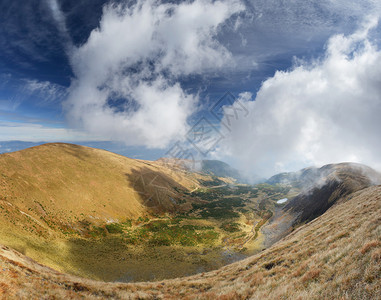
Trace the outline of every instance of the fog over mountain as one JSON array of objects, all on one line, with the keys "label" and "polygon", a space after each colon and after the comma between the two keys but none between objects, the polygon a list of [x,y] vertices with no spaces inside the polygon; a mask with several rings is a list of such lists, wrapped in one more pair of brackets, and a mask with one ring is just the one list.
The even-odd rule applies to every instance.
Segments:
[{"label": "fog over mountain", "polygon": [[236,157],[242,169],[253,170],[268,176],[280,171],[296,170],[309,165],[319,166],[333,162],[350,161],[364,163],[381,170],[381,163],[378,149],[381,147],[381,140],[379,135],[381,106],[381,52],[379,48],[378,40],[374,40],[374,31],[378,25],[378,18],[369,18],[355,33],[348,35],[334,35],[327,42],[325,53],[321,56],[312,60],[295,59],[294,65],[290,70],[277,72],[273,77],[264,81],[257,94],[241,93],[239,99],[249,112],[248,117],[231,118],[229,108],[226,108],[226,117],[231,123],[231,128],[217,153],[222,156],[226,155]]}]

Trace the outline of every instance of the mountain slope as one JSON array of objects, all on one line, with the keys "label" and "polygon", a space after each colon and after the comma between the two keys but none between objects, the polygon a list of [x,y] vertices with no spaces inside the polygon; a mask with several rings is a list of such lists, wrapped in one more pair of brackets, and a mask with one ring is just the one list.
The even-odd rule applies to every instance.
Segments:
[{"label": "mountain slope", "polygon": [[240,180],[241,177],[238,171],[226,163],[216,160],[202,160],[201,163],[201,172],[219,177],[229,177],[235,179]]},{"label": "mountain slope", "polygon": [[311,221],[325,212],[332,206],[354,192],[361,190],[374,185],[381,184],[381,174],[370,168],[364,165],[353,163],[328,164],[320,168],[307,168],[295,173],[290,173],[285,177],[284,173],[272,177],[272,180],[281,180],[277,183],[284,184],[290,184],[301,189],[301,193],[292,199],[279,211],[275,215],[263,230],[267,235],[267,240],[265,244],[268,246],[285,236],[301,224]]},{"label": "mountain slope", "polygon": [[[107,280],[115,276],[109,272],[125,273],[132,260],[142,271],[144,256],[152,256],[148,261],[149,271],[159,263],[155,252],[167,249],[121,243],[128,235],[113,235],[106,226],[117,219],[142,217],[149,215],[153,221],[163,221],[153,214],[186,210],[190,205],[185,192],[197,187],[200,181],[206,181],[208,177],[190,172],[179,167],[170,167],[165,161],[155,162],[133,160],[104,151],[67,144],[49,144],[0,156],[1,195],[0,204],[0,243],[9,247],[0,247],[0,298],[74,298],[84,296],[90,298],[163,298],[167,299],[190,298],[215,299],[219,297],[227,299],[254,299],[305,298],[312,299],[348,297],[362,299],[372,299],[380,293],[380,262],[381,186],[367,187],[377,182],[379,175],[371,169],[358,165],[339,164],[308,171],[305,193],[290,201],[287,209],[281,210],[281,218],[290,217],[293,232],[269,248],[247,259],[208,273],[202,273],[191,277],[148,283],[126,284],[98,282],[73,276],[66,273]],[[169,254],[177,259],[175,268],[180,269],[185,256],[177,255],[182,249],[169,246]],[[139,218],[133,221],[143,235],[145,227],[139,227]],[[143,256],[135,256],[135,250],[142,251]],[[55,269],[42,266],[28,257]],[[97,222],[104,224],[97,228]],[[89,237],[92,232],[97,235]]]},{"label": "mountain slope", "polygon": [[299,180],[299,184],[302,188],[302,193],[297,196],[288,203],[283,209],[297,215],[295,223],[307,222],[312,220],[323,213],[338,201],[349,194],[376,184],[381,184],[381,175],[369,167],[360,164],[348,163],[326,165],[319,169],[304,171],[305,174]]},{"label": "mountain slope", "polygon": [[37,264],[23,255],[5,247],[0,247],[0,267],[3,271],[0,275],[0,295],[6,298],[79,298],[84,297],[94,299],[102,298],[127,299],[177,299],[181,298],[194,299],[322,299],[378,299],[381,292],[380,276],[381,272],[381,186],[376,186],[365,189],[352,194],[330,208],[326,213],[301,227],[276,244],[257,255],[214,271],[186,278],[150,283],[124,284],[116,283],[103,283],[62,274]]},{"label": "mountain slope", "polygon": [[[16,152],[0,155],[0,243],[13,248],[40,262],[63,272],[103,280],[115,280],[133,269],[135,274],[142,270],[141,260],[145,260],[147,275],[152,268],[148,266],[159,256],[163,264],[167,264],[170,258],[187,257],[185,252],[177,251],[177,256],[171,254],[172,248],[155,252],[151,248],[145,249],[149,242],[158,242],[147,233],[143,223],[159,221],[164,217],[168,219],[175,215],[189,211],[192,207],[192,203],[200,200],[189,192],[199,187],[201,182],[213,180],[211,176],[193,173],[174,166],[157,162],[130,159],[107,151],[69,144],[46,144]],[[196,266],[189,267],[190,260],[186,262],[189,271],[195,272]],[[120,261],[121,256],[139,258]]]},{"label": "mountain slope", "polygon": [[82,215],[92,215],[94,219],[109,220],[140,216],[154,212],[161,212],[172,211],[178,208],[170,198],[176,198],[177,194],[176,189],[192,189],[198,186],[198,181],[186,174],[166,168],[153,162],[131,159],[115,154],[106,151],[68,144],[46,144],[17,152],[0,155],[0,176],[1,180],[0,193],[1,198],[34,217],[38,215],[53,215],[58,218],[78,218]]}]

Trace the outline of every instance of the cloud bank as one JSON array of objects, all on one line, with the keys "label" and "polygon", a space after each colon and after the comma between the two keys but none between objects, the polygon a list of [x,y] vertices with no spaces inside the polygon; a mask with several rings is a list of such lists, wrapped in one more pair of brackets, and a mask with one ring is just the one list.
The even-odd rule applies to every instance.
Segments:
[{"label": "cloud bank", "polygon": [[370,38],[370,34],[377,25],[376,18],[352,35],[335,35],[328,41],[324,56],[313,62],[296,61],[294,67],[288,71],[279,71],[271,78],[264,81],[254,100],[247,93],[241,94],[241,100],[250,112],[248,117],[232,121],[231,131],[216,154],[220,156],[230,156],[238,158],[243,169],[264,176],[268,176],[278,172],[295,170],[310,165],[322,165],[328,163],[348,161],[364,163],[381,170],[381,160],[379,154],[381,147],[380,129],[381,125],[381,52],[374,40]]},{"label": "cloud bank", "polygon": [[76,78],[71,84],[69,97],[64,106],[71,124],[93,133],[114,140],[124,141],[127,145],[143,145],[149,147],[165,147],[173,140],[183,138],[188,128],[187,119],[197,108],[198,97],[184,91],[179,82],[181,77],[213,71],[218,69],[231,59],[229,51],[217,41],[216,37],[221,27],[230,17],[243,9],[242,5],[235,0],[223,1],[199,0],[177,4],[168,3],[164,4],[149,0],[140,0],[134,6],[111,4],[104,7],[103,14],[99,27],[93,31],[85,44],[73,50],[71,57],[71,62]]}]

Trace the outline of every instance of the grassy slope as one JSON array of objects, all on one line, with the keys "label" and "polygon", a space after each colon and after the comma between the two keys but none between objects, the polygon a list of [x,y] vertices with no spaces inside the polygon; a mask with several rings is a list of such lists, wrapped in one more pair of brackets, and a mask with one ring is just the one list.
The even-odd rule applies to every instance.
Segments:
[{"label": "grassy slope", "polygon": [[326,165],[318,169],[307,168],[304,172],[306,177],[301,177],[298,185],[303,186],[302,192],[290,200],[275,216],[267,226],[265,226],[264,231],[267,237],[266,246],[270,245],[281,238],[288,234],[294,227],[312,220],[323,213],[333,205],[350,194],[373,185],[381,184],[381,175],[374,170],[364,165],[352,163],[342,163]]},{"label": "grassy slope", "polygon": [[10,298],[47,298],[51,297],[66,298],[79,298],[84,296],[90,298],[155,298],[177,299],[181,297],[191,299],[197,298],[210,299],[244,299],[248,298],[257,299],[339,299],[378,299],[381,292],[380,276],[381,272],[381,186],[368,188],[350,195],[332,207],[323,215],[303,226],[270,248],[255,256],[211,272],[182,279],[169,280],[152,283],[130,284],[109,284],[77,278],[59,273],[37,264],[26,257],[8,248],[0,248],[0,293],[3,297]]},{"label": "grassy slope", "polygon": [[[163,209],[172,208],[165,197],[167,193],[174,195],[173,186],[189,189],[196,187],[197,182],[182,174],[177,173],[155,163],[131,159],[115,154],[106,151],[68,144],[47,144],[12,153],[0,155],[0,175],[1,181],[0,194],[2,198],[17,206],[22,210],[33,209],[31,216],[34,212],[41,214],[48,212],[65,218],[81,217],[81,214],[91,215],[95,218],[111,219],[116,218],[137,217],[147,213],[147,209],[143,204],[146,199],[143,194],[150,191],[149,183],[154,180],[153,184],[162,187],[162,195],[154,195],[155,204]],[[146,206],[154,206],[146,202]]]},{"label": "grassy slope", "polygon": [[[171,199],[177,199],[182,195],[181,190],[191,190],[198,186],[197,176],[205,180],[208,176],[193,175],[179,169],[169,168],[161,163],[131,159],[102,150],[68,144],[46,144],[21,151],[0,155],[0,242],[17,250],[49,266],[62,271],[89,277],[107,280],[115,279],[118,268],[128,269],[128,265],[117,258],[118,254],[126,252],[117,241],[110,239],[103,243],[97,242],[85,243],[78,233],[83,231],[85,222],[102,225],[109,221],[124,221],[128,218],[135,218],[155,213],[175,211],[189,204],[174,205]],[[102,256],[92,255],[98,252],[105,254]]]}]

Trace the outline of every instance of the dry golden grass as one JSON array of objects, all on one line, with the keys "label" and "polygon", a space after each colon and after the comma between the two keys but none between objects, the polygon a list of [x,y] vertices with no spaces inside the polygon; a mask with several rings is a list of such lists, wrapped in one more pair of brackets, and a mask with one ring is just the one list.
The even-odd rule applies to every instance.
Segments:
[{"label": "dry golden grass", "polygon": [[331,208],[323,215],[296,230],[279,242],[260,253],[242,261],[226,266],[218,270],[189,277],[150,283],[121,284],[115,283],[103,283],[62,274],[38,264],[19,253],[7,248],[0,248],[0,294],[4,298],[54,299],[81,298],[95,299],[100,298],[131,299],[282,299],[380,299],[381,291],[381,266],[380,262],[381,244],[381,186],[368,188],[355,193]]},{"label": "dry golden grass", "polygon": [[[168,212],[186,209],[190,204],[186,202],[175,205],[171,199],[185,198],[182,191],[188,191],[200,186],[198,180],[207,180],[211,177],[190,173],[179,167],[168,165],[160,161],[156,162],[130,159],[107,151],[69,144],[46,144],[16,152],[0,155],[0,243],[15,249],[39,262],[63,272],[95,279],[114,280],[130,269],[143,271],[138,262],[120,258],[130,255],[141,258],[145,275],[149,273],[149,265],[159,259],[163,261],[172,254],[158,252],[153,255],[137,255],[144,250],[136,249],[122,249],[124,245],[96,242],[81,243],[88,233],[83,224],[87,222],[92,225],[103,226],[108,222],[118,221],[122,222],[129,218],[136,219],[142,216],[152,217],[153,213]],[[184,269],[189,269],[189,274],[196,272],[196,267],[190,259],[183,264]],[[178,260],[189,255],[178,251],[173,257]],[[163,274],[169,274],[171,267],[163,263],[167,271]],[[174,275],[184,274],[175,271]]]},{"label": "dry golden grass", "polygon": [[[170,211],[176,209],[169,198],[177,195],[176,188],[182,188],[188,191],[199,186],[198,178],[180,169],[171,169],[159,162],[155,162],[131,159],[107,151],[69,144],[47,144],[19,151],[0,155],[0,198],[16,206],[22,211],[33,217],[45,216],[64,223],[89,216],[96,220],[123,220],[128,217],[136,218],[157,211]],[[151,194],[153,200],[147,200]],[[204,179],[201,175],[196,175]]]},{"label": "dry golden grass", "polygon": [[363,254],[364,254],[370,250],[371,249],[375,247],[378,247],[380,245],[380,241],[376,240],[374,240],[372,241],[367,243],[360,249],[360,253]]}]

